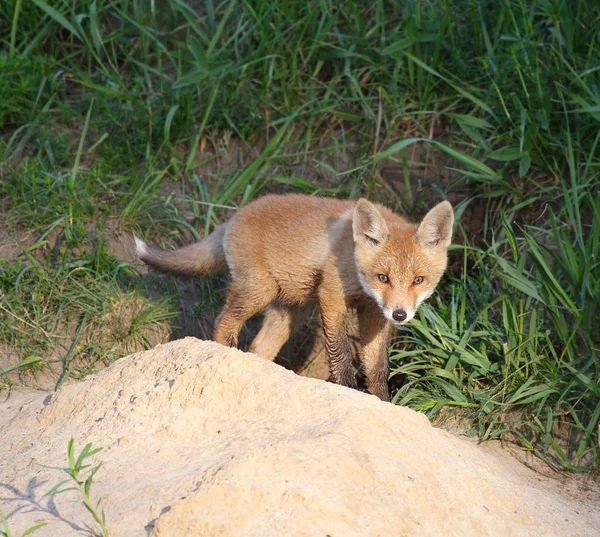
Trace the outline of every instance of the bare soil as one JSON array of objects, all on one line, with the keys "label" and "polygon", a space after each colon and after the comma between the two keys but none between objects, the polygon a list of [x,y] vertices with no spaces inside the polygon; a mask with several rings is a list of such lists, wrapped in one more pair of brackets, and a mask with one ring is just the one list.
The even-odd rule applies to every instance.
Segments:
[{"label": "bare soil", "polygon": [[392,535],[414,536],[507,537],[597,537],[600,524],[600,487],[588,477],[534,471],[497,443],[484,444],[432,427],[424,415],[383,402],[370,395],[336,385],[302,377],[255,356],[209,342],[188,338],[122,359],[98,374],[67,386],[51,397],[34,390],[16,390],[0,400],[0,507],[15,535],[41,520],[49,523],[35,535],[48,536],[88,535],[94,524],[75,491],[44,498],[44,494],[65,475],[48,466],[65,466],[68,438],[75,437],[77,453],[88,442],[104,449],[93,458],[103,463],[91,487],[92,502],[105,510],[111,535],[159,537],[189,535],[278,537],[282,535],[381,537]]}]

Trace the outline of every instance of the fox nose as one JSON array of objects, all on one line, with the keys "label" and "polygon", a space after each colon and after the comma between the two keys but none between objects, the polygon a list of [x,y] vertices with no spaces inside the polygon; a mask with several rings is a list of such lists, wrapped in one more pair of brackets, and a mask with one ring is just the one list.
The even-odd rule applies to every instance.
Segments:
[{"label": "fox nose", "polygon": [[396,309],[392,314],[393,319],[399,322],[403,322],[407,318],[407,314],[405,310],[401,309]]}]

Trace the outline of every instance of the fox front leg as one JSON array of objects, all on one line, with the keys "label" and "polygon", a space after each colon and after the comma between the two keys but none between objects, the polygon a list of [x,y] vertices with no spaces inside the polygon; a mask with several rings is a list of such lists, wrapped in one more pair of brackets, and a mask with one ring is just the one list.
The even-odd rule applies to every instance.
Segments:
[{"label": "fox front leg", "polygon": [[333,302],[325,300],[320,300],[320,308],[326,348],[330,372],[330,379],[336,383],[345,386],[353,388],[357,388],[357,384],[352,363],[352,353],[345,324],[346,310],[345,304]]},{"label": "fox front leg", "polygon": [[391,331],[391,324],[382,316],[378,307],[373,303],[358,309],[359,329],[362,348],[364,369],[369,392],[384,401],[390,401],[390,396],[388,384],[389,372],[388,344]]}]

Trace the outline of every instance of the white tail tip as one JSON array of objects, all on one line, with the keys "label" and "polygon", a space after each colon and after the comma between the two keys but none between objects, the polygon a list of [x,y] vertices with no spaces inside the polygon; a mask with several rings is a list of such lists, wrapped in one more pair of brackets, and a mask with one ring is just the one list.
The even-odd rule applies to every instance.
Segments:
[{"label": "white tail tip", "polygon": [[148,254],[148,250],[147,246],[145,242],[134,235],[135,242],[136,246],[136,253],[139,258],[143,258],[142,257],[147,255]]}]

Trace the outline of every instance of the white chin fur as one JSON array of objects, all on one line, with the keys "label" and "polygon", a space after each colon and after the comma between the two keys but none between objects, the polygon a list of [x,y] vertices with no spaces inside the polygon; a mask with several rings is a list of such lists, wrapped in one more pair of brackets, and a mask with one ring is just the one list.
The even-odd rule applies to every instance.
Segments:
[{"label": "white chin fur", "polygon": [[148,252],[148,250],[147,246],[145,242],[134,235],[135,242],[136,246],[136,253],[138,257],[146,256]]}]

